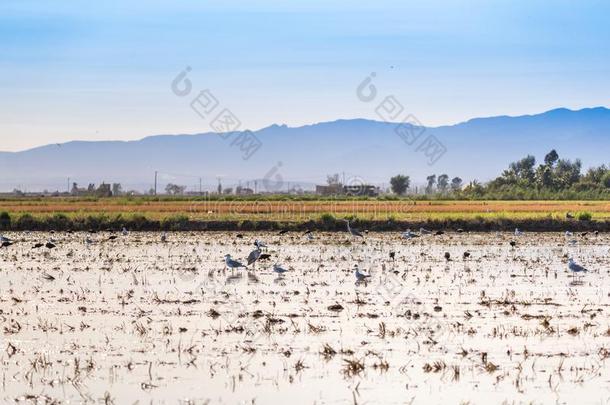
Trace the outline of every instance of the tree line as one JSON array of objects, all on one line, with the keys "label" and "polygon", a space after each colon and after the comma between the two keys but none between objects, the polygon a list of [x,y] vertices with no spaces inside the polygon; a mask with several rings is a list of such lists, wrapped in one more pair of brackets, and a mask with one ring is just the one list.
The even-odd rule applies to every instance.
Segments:
[{"label": "tree line", "polygon": [[[610,168],[604,164],[588,169],[583,175],[581,159],[572,160],[560,158],[556,150],[551,150],[538,165],[534,156],[530,155],[510,164],[498,177],[484,184],[474,180],[463,186],[461,178],[455,177],[450,181],[446,173],[437,176],[433,174],[427,177],[426,194],[439,196],[468,199],[593,199],[610,198]],[[394,193],[400,195],[406,194],[410,185],[410,177],[402,174],[390,178],[391,189]]]}]

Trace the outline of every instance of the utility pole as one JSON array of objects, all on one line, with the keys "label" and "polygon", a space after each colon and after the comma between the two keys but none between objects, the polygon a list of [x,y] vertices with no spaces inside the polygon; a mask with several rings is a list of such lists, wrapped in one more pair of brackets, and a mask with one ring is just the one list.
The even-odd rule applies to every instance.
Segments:
[{"label": "utility pole", "polygon": [[156,197],[157,193],[157,177],[158,173],[159,172],[155,171],[154,188],[154,194]]},{"label": "utility pole", "polygon": [[202,195],[202,179],[200,176],[199,181],[199,194]]},{"label": "utility pole", "polygon": [[67,191],[69,195],[70,193],[70,177],[68,177],[68,181],[67,185],[68,183],[68,187]]}]

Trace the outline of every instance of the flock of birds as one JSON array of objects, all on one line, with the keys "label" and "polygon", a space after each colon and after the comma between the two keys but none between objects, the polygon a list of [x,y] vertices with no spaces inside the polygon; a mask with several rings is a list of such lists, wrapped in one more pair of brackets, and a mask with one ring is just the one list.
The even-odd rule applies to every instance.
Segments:
[{"label": "flock of birds", "polygon": [[[257,260],[264,259],[268,259],[270,255],[262,253],[262,249],[268,246],[257,239],[254,243],[255,249],[247,256],[247,266],[231,257],[230,253],[225,255],[225,266],[232,271],[243,268],[248,270],[248,266],[255,264]],[[408,229],[400,235],[406,239],[418,238],[422,235],[432,235],[439,236],[444,234],[443,230],[433,231],[424,228],[420,228],[419,234]],[[568,260],[568,268],[574,277],[582,274],[588,272],[588,269],[578,264],[570,257]],[[371,275],[363,271],[355,264],[353,270],[357,282],[362,282],[371,278]],[[355,228],[351,227],[349,220],[343,219],[346,223],[346,229],[352,236],[364,239],[364,234]],[[277,273],[281,277],[288,271],[276,263],[273,266],[273,272]],[[523,236],[524,232],[516,228],[514,232],[515,237]],[[304,233],[311,241],[313,238],[313,233],[309,230]],[[445,252],[444,257],[446,261],[451,261],[451,256],[449,252]],[[511,240],[509,243],[513,249],[517,246],[516,240]],[[463,253],[463,258],[466,259],[470,257],[470,252],[467,251]],[[395,252],[389,252],[390,259],[395,260]],[[566,238],[570,238],[574,235],[566,230]],[[569,243],[574,244],[576,239],[570,239]],[[462,229],[457,229],[458,234],[464,232]],[[581,236],[587,236],[585,231]],[[598,235],[597,230],[594,235]],[[284,233],[281,230],[280,234]]]},{"label": "flock of birds", "polygon": [[[226,267],[232,271],[242,269],[240,268],[248,269],[248,266],[255,266],[257,261],[266,260],[270,259],[271,255],[266,252],[268,246],[263,242],[257,239],[253,242],[255,247],[249,254],[245,264],[232,258],[230,254],[224,255]],[[400,235],[406,239],[410,239],[417,238],[423,235],[434,235],[439,236],[444,234],[443,230],[433,231],[421,228],[419,234],[408,229]],[[574,277],[580,276],[584,273],[588,272],[588,269],[578,264],[570,257],[568,260],[568,268]],[[368,233],[367,231],[361,232],[357,229],[352,227],[349,220],[345,219],[346,225],[346,231],[354,237],[358,238],[362,238],[364,243],[364,234]],[[357,263],[353,269],[355,278],[358,282],[365,281],[372,276],[359,269]],[[56,248],[56,241],[51,238],[45,243],[40,242],[33,244],[32,249],[38,249],[44,247],[49,250]],[[289,271],[279,264],[275,263],[272,268],[273,272],[281,277]],[[7,248],[13,245],[15,241],[0,235],[0,248]],[[565,236],[568,243],[572,245],[577,242],[572,232],[566,231]],[[303,235],[310,241],[314,239],[314,235],[311,230],[307,230]],[[513,235],[517,238],[524,235],[524,232],[516,228]],[[167,232],[163,232],[161,236],[161,242],[165,244],[168,240]],[[84,242],[88,245],[97,243],[89,237],[87,237]],[[445,252],[444,255],[445,260],[450,261],[451,257],[449,252]],[[123,236],[129,235],[129,231],[124,227],[121,232]],[[513,239],[509,243],[512,248],[516,248],[517,242]],[[114,240],[119,237],[116,235],[110,235],[107,240]],[[395,251],[390,252],[390,259],[395,260]],[[464,260],[469,257],[470,253],[466,251],[463,255]],[[457,229],[458,234],[464,232],[462,229]],[[286,233],[288,231],[282,230],[279,235]],[[584,232],[580,236],[586,236],[588,232]],[[596,236],[599,231],[595,231]],[[243,235],[238,235],[238,237],[243,237]]]}]

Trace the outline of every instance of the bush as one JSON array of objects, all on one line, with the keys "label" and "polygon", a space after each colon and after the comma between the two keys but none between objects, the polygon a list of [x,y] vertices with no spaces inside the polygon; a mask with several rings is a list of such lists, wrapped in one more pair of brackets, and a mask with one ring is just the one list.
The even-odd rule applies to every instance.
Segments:
[{"label": "bush", "polygon": [[40,223],[40,221],[38,221],[30,214],[27,213],[22,215],[17,219],[16,224],[16,228],[20,230],[35,230]]},{"label": "bush", "polygon": [[580,221],[589,221],[592,219],[592,215],[590,212],[582,211],[584,212],[579,212],[577,215],[577,219]]},{"label": "bush", "polygon": [[189,220],[188,216],[184,215],[176,215],[171,217],[167,218],[162,221],[161,226],[163,230],[176,231],[187,230],[189,225]]},{"label": "bush", "polygon": [[332,214],[328,213],[323,213],[320,217],[320,219],[323,225],[324,229],[328,230],[332,230],[334,227],[336,222],[335,218]]},{"label": "bush", "polygon": [[64,230],[68,229],[72,226],[72,222],[65,214],[57,213],[52,216],[46,219],[48,229],[57,230]]},{"label": "bush", "polygon": [[5,230],[6,230],[10,229],[11,223],[11,218],[9,213],[7,212],[1,212],[0,215],[0,229]]}]

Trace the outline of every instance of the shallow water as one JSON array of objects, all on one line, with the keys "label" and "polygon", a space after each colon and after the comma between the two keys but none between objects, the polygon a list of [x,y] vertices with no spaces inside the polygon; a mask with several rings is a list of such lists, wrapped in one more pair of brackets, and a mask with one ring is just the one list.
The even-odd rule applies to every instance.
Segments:
[{"label": "shallow water", "polygon": [[[160,234],[132,234],[108,241],[109,234],[6,234],[19,242],[0,252],[0,356],[2,379],[0,401],[127,403],[224,403],[359,404],[532,402],[539,403],[608,403],[610,399],[610,324],[608,315],[610,300],[610,235],[575,236],[577,243],[571,245],[562,234],[527,234],[517,238],[509,234],[449,234],[405,240],[396,234],[367,234],[365,245],[343,233],[317,233],[311,241],[299,234],[246,233],[239,239],[236,233],[169,233],[167,243],[160,242]],[[250,272],[225,270],[223,256],[227,253],[244,262],[256,237],[268,243],[271,261],[258,263]],[[576,282],[567,271],[567,256],[592,270]],[[355,263],[372,275],[367,283],[357,283],[352,270]],[[57,249],[31,249],[33,243],[55,238]],[[276,261],[291,271],[281,278],[270,270]],[[516,248],[509,247],[509,240],[517,240]]]}]

